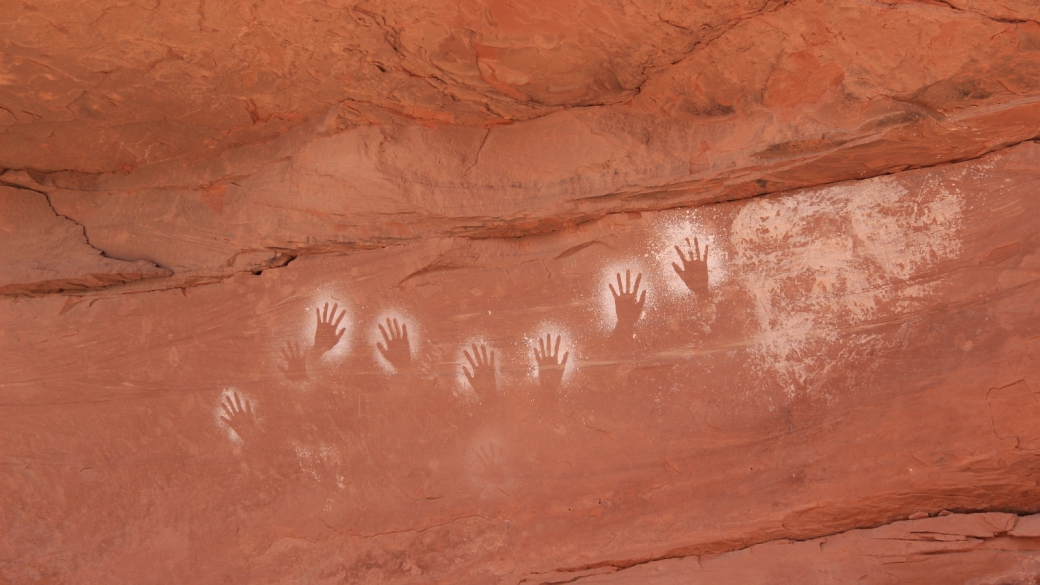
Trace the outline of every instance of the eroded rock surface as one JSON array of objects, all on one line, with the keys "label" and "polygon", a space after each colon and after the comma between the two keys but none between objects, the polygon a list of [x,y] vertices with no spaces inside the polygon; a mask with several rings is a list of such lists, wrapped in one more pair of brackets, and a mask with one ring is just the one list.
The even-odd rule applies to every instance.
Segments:
[{"label": "eroded rock surface", "polygon": [[1040,576],[1040,303],[1040,8],[1011,0],[894,1],[727,0],[705,3],[340,3],[0,2],[0,481],[0,583],[1034,583]]},{"label": "eroded rock surface", "polygon": [[56,214],[45,193],[0,186],[0,229],[4,244],[0,249],[0,294],[5,295],[52,293],[100,288],[144,279],[170,277],[172,272],[145,261],[125,262],[105,257],[87,241],[83,227],[64,217]]}]

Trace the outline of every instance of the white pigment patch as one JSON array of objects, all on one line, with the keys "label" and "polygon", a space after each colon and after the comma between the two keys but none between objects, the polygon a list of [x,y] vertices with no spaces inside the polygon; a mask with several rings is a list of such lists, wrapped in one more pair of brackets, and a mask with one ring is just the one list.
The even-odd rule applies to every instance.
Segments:
[{"label": "white pigment patch", "polygon": [[962,248],[958,237],[963,203],[959,195],[932,184],[914,196],[893,178],[884,177],[782,197],[760,198],[745,205],[733,222],[731,240],[737,264],[735,272],[752,301],[758,324],[756,344],[749,350],[758,370],[771,372],[790,395],[803,391],[813,391],[833,367],[841,367],[843,359],[856,353],[857,337],[847,334],[847,330],[894,308],[905,310],[923,294],[922,285],[911,280],[937,263],[957,256]]},{"label": "white pigment patch", "polygon": [[[316,481],[320,481],[322,476],[318,468],[337,470],[341,465],[341,453],[335,446],[322,442],[313,447],[294,441],[292,444],[294,453],[302,470],[309,475]],[[338,488],[342,489],[341,477],[336,472]]]}]

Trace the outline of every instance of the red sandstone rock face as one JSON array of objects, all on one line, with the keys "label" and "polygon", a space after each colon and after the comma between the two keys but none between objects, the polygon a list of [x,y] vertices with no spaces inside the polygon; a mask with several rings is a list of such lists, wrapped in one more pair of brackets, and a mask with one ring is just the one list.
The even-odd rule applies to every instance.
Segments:
[{"label": "red sandstone rock face", "polygon": [[[809,539],[939,510],[1036,509],[1040,406],[1037,398],[1037,204],[1032,192],[1040,151],[1030,144],[981,161],[693,209],[615,216],[561,233],[517,239],[438,240],[345,255],[305,256],[280,269],[236,276],[218,285],[143,294],[17,299],[4,305],[7,484],[5,549],[26,564],[8,565],[10,580],[44,577],[89,582],[176,578],[183,581],[314,582],[557,582],[640,566],[685,580],[688,570],[654,560],[718,554],[718,572],[746,569],[722,553],[780,539]],[[1035,569],[1029,556],[1011,552],[1034,542],[1009,537],[1014,518],[1001,521],[948,562],[986,574]],[[866,557],[848,565],[880,582],[895,582],[912,573],[879,573]],[[818,546],[783,555],[795,583],[801,556]],[[1010,551],[982,562],[975,548]]]},{"label": "red sandstone rock face", "polygon": [[1040,236],[1035,188],[1040,172],[1040,7],[1006,0],[785,2],[736,0],[692,5],[573,3],[218,4],[29,2],[0,6],[0,555],[0,582],[25,583],[929,583],[1034,583],[1039,576],[1040,448]]}]

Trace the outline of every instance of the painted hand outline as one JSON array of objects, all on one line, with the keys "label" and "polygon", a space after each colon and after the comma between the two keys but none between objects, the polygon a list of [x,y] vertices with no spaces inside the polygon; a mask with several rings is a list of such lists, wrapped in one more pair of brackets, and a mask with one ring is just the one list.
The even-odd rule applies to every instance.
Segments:
[{"label": "painted hand outline", "polygon": [[308,380],[306,365],[307,350],[301,351],[299,344],[291,341],[282,348],[282,357],[286,364],[285,368],[279,364],[279,370],[290,380],[299,382]]},{"label": "painted hand outline", "polygon": [[489,443],[480,447],[475,450],[475,457],[480,469],[481,474],[487,479],[489,484],[500,484],[504,482],[505,478],[505,473],[502,449],[493,443]]},{"label": "painted hand outline", "polygon": [[473,357],[468,350],[464,350],[464,355],[473,371],[472,375],[463,364],[463,372],[477,394],[483,396],[493,395],[496,389],[495,360],[494,351],[488,352],[485,345],[481,345],[479,352],[475,343],[472,347]]},{"label": "painted hand outline", "polygon": [[242,399],[238,392],[233,392],[232,395],[225,395],[221,403],[224,414],[220,415],[220,420],[227,424],[242,440],[248,442],[259,434],[259,429],[252,406],[247,400]]},{"label": "painted hand outline", "polygon": [[334,347],[340,340],[345,331],[345,328],[336,331],[340,323],[346,314],[345,310],[339,314],[338,319],[336,316],[338,304],[333,305],[331,314],[330,315],[328,303],[325,303],[323,311],[316,308],[317,326],[313,348],[318,358],[323,355]]},{"label": "painted hand outline", "polygon": [[614,297],[617,318],[616,333],[631,333],[634,329],[635,324],[642,314],[646,296],[645,290],[639,295],[639,286],[641,279],[641,273],[637,274],[634,285],[631,281],[631,271],[626,269],[626,279],[623,287],[620,273],[617,273],[618,290],[615,290],[613,284],[608,285]]},{"label": "painted hand outline", "polygon": [[684,241],[691,250],[687,257],[678,245],[674,247],[684,265],[681,269],[677,263],[672,263],[673,268],[690,290],[699,296],[706,296],[708,289],[708,244],[704,245],[703,257],[700,252],[698,240],[695,236],[692,247],[688,238]]},{"label": "painted hand outline", "polygon": [[564,352],[563,358],[559,361],[559,353],[562,336],[557,335],[554,349],[551,340],[551,334],[547,334],[545,339],[539,338],[539,348],[533,349],[538,366],[539,382],[542,388],[548,390],[556,390],[560,387],[570,352]]},{"label": "painted hand outline", "polygon": [[395,369],[400,370],[409,369],[411,362],[411,353],[408,335],[407,324],[403,323],[399,326],[396,318],[392,319],[388,317],[386,321],[386,328],[381,324],[377,324],[385,343],[377,342],[377,348],[380,353]]}]

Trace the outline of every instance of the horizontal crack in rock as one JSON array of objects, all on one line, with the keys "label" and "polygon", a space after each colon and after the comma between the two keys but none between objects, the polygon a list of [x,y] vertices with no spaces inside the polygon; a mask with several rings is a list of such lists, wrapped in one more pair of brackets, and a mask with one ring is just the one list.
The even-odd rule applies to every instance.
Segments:
[{"label": "horizontal crack in rock", "polygon": [[[606,560],[580,565],[533,573],[521,578],[517,583],[536,585],[562,585],[575,582],[601,574],[620,572],[639,566],[663,561],[710,555],[714,556],[744,551],[754,547],[776,542],[806,542],[840,535],[859,530],[872,530],[905,522],[915,522],[907,519],[908,514],[902,514],[897,519],[870,525],[855,526],[844,530],[803,536],[789,536],[759,539],[749,538],[740,546],[726,548],[727,541],[711,542],[673,550],[657,555],[632,559]],[[1035,515],[1037,510],[986,509],[959,510],[956,514],[966,515],[992,513],[1003,513],[1023,517]],[[970,539],[983,541],[1007,535],[1015,527],[1013,525],[1005,530],[994,529],[992,536],[984,536],[961,534],[949,534],[949,536],[963,536],[966,542]],[[938,554],[957,551],[927,551],[919,554]],[[926,538],[919,539],[892,539],[894,540],[933,541]],[[909,531],[923,536],[937,533]],[[552,579],[553,575],[559,576],[560,580]],[[573,574],[586,572],[590,574],[578,575]],[[938,517],[931,516],[920,520]]]}]

